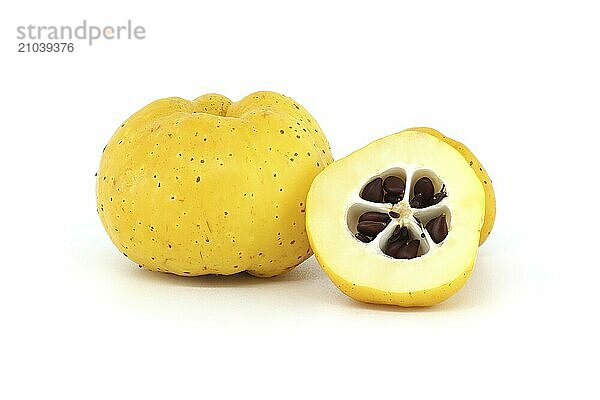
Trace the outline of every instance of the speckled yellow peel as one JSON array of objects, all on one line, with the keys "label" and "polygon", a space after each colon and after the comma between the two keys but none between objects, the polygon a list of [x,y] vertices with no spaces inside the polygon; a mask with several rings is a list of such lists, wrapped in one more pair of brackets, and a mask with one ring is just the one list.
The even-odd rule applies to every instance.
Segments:
[{"label": "speckled yellow peel", "polygon": [[265,277],[281,274],[299,264],[312,254],[305,229],[305,213],[306,196],[314,176],[332,161],[328,143],[317,122],[302,106],[290,98],[273,92],[256,92],[235,103],[219,94],[208,94],[191,101],[178,98],[167,98],[153,102],[131,116],[117,130],[104,150],[97,175],[97,209],[103,225],[116,247],[134,262],[148,269],[188,276],[211,274],[231,274],[243,271]]},{"label": "speckled yellow peel", "polygon": [[317,260],[326,272],[334,284],[346,295],[356,300],[368,303],[396,305],[401,306],[408,307],[431,306],[439,303],[447,299],[453,295],[464,286],[471,274],[475,260],[475,255],[462,274],[449,283],[425,290],[421,290],[405,292],[399,292],[383,291],[372,287],[360,286],[345,280],[340,276],[316,255]]},{"label": "speckled yellow peel", "polygon": [[420,131],[432,135],[441,139],[456,149],[466,159],[484,187],[485,195],[486,210],[484,223],[482,227],[480,239],[480,245],[484,243],[493,228],[496,212],[496,203],[494,190],[492,185],[492,181],[487,172],[481,163],[469,149],[462,143],[454,140],[444,135],[440,132],[432,128],[424,127],[410,128],[406,131]]},{"label": "speckled yellow peel", "polygon": [[[473,268],[479,244],[480,232],[484,220],[485,198],[483,187],[475,173],[459,152],[440,138],[414,130],[407,130],[378,140],[342,159],[336,161],[319,174],[314,180],[307,198],[307,230],[310,242],[318,261],[335,285],[352,298],[364,302],[405,306],[427,306],[439,303],[456,293],[466,282]],[[438,244],[432,243],[426,253],[411,259],[395,259],[384,254],[381,247],[385,240],[378,237],[368,244],[356,239],[349,224],[358,216],[353,210],[359,207],[359,214],[374,207],[389,207],[372,203],[368,205],[358,197],[362,187],[376,176],[400,169],[407,171],[432,171],[444,183],[448,195],[440,205],[450,217],[447,236]],[[401,203],[394,205],[400,218],[412,219],[407,194]],[[407,191],[411,184],[407,177]]]}]

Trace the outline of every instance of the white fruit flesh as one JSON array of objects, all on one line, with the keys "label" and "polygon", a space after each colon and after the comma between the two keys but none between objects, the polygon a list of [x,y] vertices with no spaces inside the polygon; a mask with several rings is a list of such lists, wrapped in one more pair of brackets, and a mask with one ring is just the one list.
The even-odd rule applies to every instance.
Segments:
[{"label": "white fruit flesh", "polygon": [[[478,178],[463,157],[454,148],[437,138],[417,132],[405,132],[383,138],[332,164],[316,177],[308,196],[307,205],[307,226],[313,249],[322,265],[332,278],[341,287],[347,284],[390,294],[407,293],[431,290],[450,283],[471,270],[477,250],[484,213],[484,192]],[[383,254],[382,247],[397,224],[393,222],[371,243],[366,244],[357,240],[352,229],[360,214],[367,211],[387,212],[391,210],[401,213],[400,224],[408,226],[413,237],[419,238],[421,230],[412,215],[415,211],[423,224],[446,211],[449,231],[447,236],[441,244],[435,244],[428,235],[421,242],[420,256],[412,259],[395,259]],[[360,190],[376,176],[401,175],[406,181],[406,194],[399,205],[371,203],[359,198]],[[408,203],[411,196],[410,189],[416,180],[423,176],[431,177],[437,192],[444,182],[448,196],[440,203],[425,209],[411,210]],[[380,302],[374,295],[373,302]],[[359,300],[365,300],[364,293]]]}]

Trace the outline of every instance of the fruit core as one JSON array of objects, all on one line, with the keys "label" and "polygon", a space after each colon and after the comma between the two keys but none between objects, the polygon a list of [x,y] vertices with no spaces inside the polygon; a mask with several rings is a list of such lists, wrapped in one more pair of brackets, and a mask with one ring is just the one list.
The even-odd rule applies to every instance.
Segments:
[{"label": "fruit core", "polygon": [[445,185],[432,170],[424,169],[415,169],[393,168],[377,176],[370,178],[363,186],[355,201],[349,208],[347,216],[348,229],[358,242],[363,243],[367,246],[378,246],[384,256],[399,259],[410,259],[424,255],[432,248],[442,244],[448,233],[451,217],[451,213],[445,201],[448,195]]}]

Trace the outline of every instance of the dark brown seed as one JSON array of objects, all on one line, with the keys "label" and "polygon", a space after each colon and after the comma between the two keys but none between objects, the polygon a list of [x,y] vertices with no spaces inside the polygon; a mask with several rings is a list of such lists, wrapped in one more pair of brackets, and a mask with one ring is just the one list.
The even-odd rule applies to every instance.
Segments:
[{"label": "dark brown seed", "polygon": [[390,217],[395,218],[399,218],[400,216],[400,214],[394,211],[391,211],[388,213]]},{"label": "dark brown seed", "polygon": [[388,240],[388,245],[395,242],[399,240],[400,236],[400,231],[402,228],[402,227],[398,225],[394,230],[392,234]]},{"label": "dark brown seed", "polygon": [[400,246],[395,255],[395,258],[402,259],[411,259],[417,257],[420,241],[415,239],[409,242],[404,245]]},{"label": "dark brown seed", "polygon": [[386,203],[390,203],[395,204],[400,202],[401,201],[401,197],[391,194],[387,193],[384,196],[384,202]]},{"label": "dark brown seed", "polygon": [[359,232],[358,231],[355,235],[356,238],[362,242],[367,243],[371,242],[373,239]]},{"label": "dark brown seed", "polygon": [[429,221],[426,225],[426,229],[429,233],[432,239],[436,244],[442,242],[446,237],[448,233],[448,228],[446,220],[446,216],[443,212],[441,215]]},{"label": "dark brown seed", "polygon": [[389,222],[390,218],[387,214],[383,213],[375,212],[367,212],[362,214],[359,218],[358,222],[368,221],[383,222]]},{"label": "dark brown seed", "polygon": [[423,206],[429,203],[433,197],[434,193],[434,187],[432,181],[426,177],[421,177],[415,184],[413,189],[415,196],[421,193],[423,201],[422,202]]},{"label": "dark brown seed", "polygon": [[410,201],[409,203],[411,207],[416,208],[424,208],[425,206],[424,199],[423,201],[423,196],[421,193],[417,193]]},{"label": "dark brown seed", "polygon": [[401,228],[401,226],[397,225],[392,234],[389,238],[388,241],[388,245],[398,240],[399,236],[399,232]]},{"label": "dark brown seed", "polygon": [[364,188],[362,192],[360,197],[368,201],[380,203],[383,202],[383,197],[384,193],[383,188],[383,179],[378,177],[367,184]]},{"label": "dark brown seed", "polygon": [[397,226],[394,230],[388,241],[388,244],[393,243],[398,241],[402,243],[405,243],[409,238],[408,228],[405,226]]},{"label": "dark brown seed", "polygon": [[401,197],[404,195],[405,188],[405,184],[404,180],[398,177],[394,176],[388,176],[383,183],[383,187],[385,191],[396,196]]},{"label": "dark brown seed", "polygon": [[397,258],[396,255],[401,247],[406,245],[405,244],[404,242],[396,241],[396,242],[388,243],[388,245],[384,253],[389,256],[392,257]]},{"label": "dark brown seed", "polygon": [[367,236],[373,237],[378,235],[388,225],[384,222],[364,221],[359,223],[357,227],[357,231]]}]

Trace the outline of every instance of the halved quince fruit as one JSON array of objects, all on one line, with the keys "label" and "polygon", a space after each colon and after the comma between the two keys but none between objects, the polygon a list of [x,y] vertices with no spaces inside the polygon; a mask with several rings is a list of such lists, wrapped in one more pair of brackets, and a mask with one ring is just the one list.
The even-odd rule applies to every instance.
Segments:
[{"label": "halved quince fruit", "polygon": [[406,306],[424,306],[438,303],[448,298],[462,287],[470,275],[476,258],[485,212],[485,193],[482,184],[465,158],[452,146],[434,135],[414,130],[407,130],[378,140],[327,167],[314,180],[307,199],[307,230],[312,248],[320,264],[332,280],[345,294],[359,301]]}]

